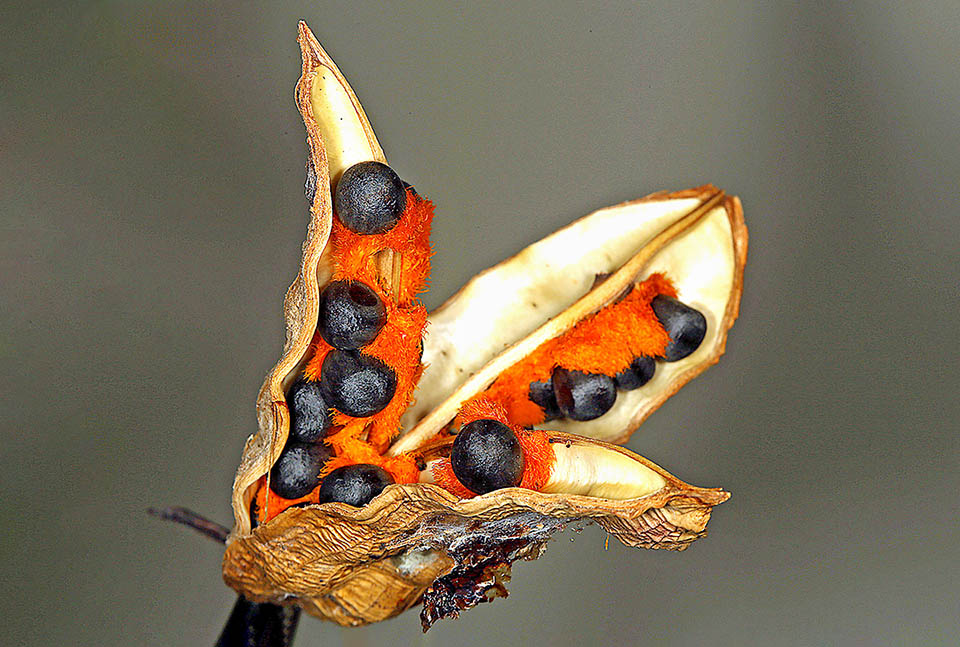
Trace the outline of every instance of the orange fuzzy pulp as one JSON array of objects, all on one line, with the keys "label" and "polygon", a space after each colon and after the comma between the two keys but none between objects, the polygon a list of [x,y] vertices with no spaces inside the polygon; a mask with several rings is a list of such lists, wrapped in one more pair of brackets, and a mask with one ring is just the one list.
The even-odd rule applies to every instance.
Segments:
[{"label": "orange fuzzy pulp", "polygon": [[655,273],[636,286],[621,300],[611,304],[580,322],[568,332],[544,343],[528,356],[502,373],[488,389],[477,397],[491,400],[502,405],[512,423],[526,427],[542,423],[544,419],[544,411],[529,398],[530,383],[549,380],[554,367],[613,376],[627,368],[636,356],[661,356],[670,339],[649,305],[653,298],[661,294],[677,297],[676,289],[663,274]]}]

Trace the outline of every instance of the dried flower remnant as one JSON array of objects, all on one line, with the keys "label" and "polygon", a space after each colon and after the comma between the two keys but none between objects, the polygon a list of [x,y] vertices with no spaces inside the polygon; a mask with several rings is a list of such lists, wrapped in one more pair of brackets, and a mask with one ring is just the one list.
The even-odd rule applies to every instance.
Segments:
[{"label": "dried flower remnant", "polygon": [[[429,231],[434,207],[390,168],[354,92],[303,22],[299,39],[304,64],[296,95],[310,145],[306,190],[311,217],[300,270],[285,299],[287,343],[258,397],[259,430],[246,444],[233,488],[234,524],[222,565],[225,581],[251,602],[301,606],[310,614],[352,627],[389,618],[423,600],[423,627],[505,592],[512,561],[539,557],[551,534],[576,518],[594,521],[629,546],[682,550],[703,534],[713,506],[729,498],[725,491],[692,487],[634,453],[603,441],[624,439],[666,398],[719,358],[738,309],[747,239],[739,201],[712,187],[660,194],[593,213],[477,276],[429,318],[418,298],[430,269]],[[321,467],[306,459],[284,472],[285,460],[322,455]]]}]

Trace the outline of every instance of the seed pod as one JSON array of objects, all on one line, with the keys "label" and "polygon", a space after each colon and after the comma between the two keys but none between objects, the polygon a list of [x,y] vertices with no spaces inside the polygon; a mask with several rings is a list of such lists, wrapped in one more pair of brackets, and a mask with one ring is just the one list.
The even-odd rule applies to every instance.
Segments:
[{"label": "seed pod", "polygon": [[337,468],[325,477],[318,493],[318,503],[340,502],[357,507],[364,506],[381,493],[383,489],[393,481],[387,472],[378,466],[367,464],[357,464]]},{"label": "seed pod", "polygon": [[335,196],[335,209],[337,217],[350,230],[359,234],[380,234],[390,230],[395,226],[406,205],[406,193],[403,183],[394,171],[387,165],[376,161],[356,163],[345,171],[337,185]]},{"label": "seed pod", "polygon": [[669,362],[674,362],[682,359],[693,353],[700,345],[706,333],[707,327],[706,319],[702,313],[678,300],[665,295],[660,295],[653,299],[651,305],[656,315],[670,336],[671,340],[664,352],[664,359]]},{"label": "seed pod", "polygon": [[[550,480],[543,492],[515,488],[499,490],[477,498],[460,500],[436,486],[425,484],[392,486],[363,508],[319,507],[293,508],[252,532],[235,536],[224,557],[224,578],[229,585],[256,600],[280,600],[295,595],[309,613],[351,626],[383,620],[409,606],[409,600],[425,595],[422,618],[425,628],[443,614],[440,600],[446,576],[454,578],[471,562],[509,571],[510,555],[495,551],[504,541],[525,549],[521,554],[538,554],[552,534],[574,519],[589,518],[629,546],[681,550],[703,535],[712,508],[730,496],[721,490],[691,487],[651,462],[623,448],[568,434],[547,432],[557,461]],[[452,450],[450,438],[423,455],[428,465]],[[477,595],[504,595],[486,584],[478,584]],[[359,608],[351,603],[370,603]],[[440,550],[423,546],[444,546]]]},{"label": "seed pod", "polygon": [[273,491],[280,496],[287,499],[295,499],[305,496],[320,484],[319,477],[324,464],[331,456],[329,448],[321,443],[307,443],[291,442],[286,446],[271,470],[270,477],[270,486]]},{"label": "seed pod", "polygon": [[[597,212],[538,243],[470,282],[435,314],[422,360],[428,365],[404,424],[406,434],[392,443],[388,456],[408,452],[426,467],[419,483],[397,483],[363,507],[312,505],[291,508],[251,529],[250,505],[285,445],[290,432],[285,393],[313,352],[320,290],[335,274],[328,243],[333,214],[330,188],[345,169],[361,161],[386,161],[359,103],[334,64],[301,22],[300,43],[304,61],[296,98],[307,129],[316,186],[300,272],[283,303],[288,335],[281,359],[268,375],[258,399],[259,432],[247,442],[233,487],[234,528],[222,563],[225,582],[253,601],[298,604],[311,614],[349,626],[389,619],[423,597],[423,625],[503,590],[482,573],[503,572],[515,558],[537,556],[551,534],[573,519],[592,519],[628,546],[681,550],[703,534],[713,506],[730,496],[723,491],[692,487],[628,450],[570,434],[546,432],[556,462],[543,491],[510,488],[463,500],[429,481],[431,463],[449,458],[453,438],[422,445],[447,425],[466,400],[480,392],[536,341],[561,332],[612,300],[649,272],[664,271],[675,280],[682,298],[701,307],[709,325],[700,351],[680,361],[661,365],[646,388],[620,394],[614,407],[600,419],[587,423],[564,420],[557,423],[606,438],[624,438],[652,410],[722,353],[727,330],[736,317],[747,240],[738,201],[707,187],[674,194],[662,194]],[[390,269],[390,251],[385,249],[376,266]],[[591,290],[595,273],[613,274]],[[375,245],[381,238],[363,237]],[[378,281],[390,275],[381,269]]]},{"label": "seed pod", "polygon": [[554,369],[552,379],[554,391],[559,408],[565,417],[579,421],[594,420],[610,410],[617,398],[616,388],[613,378],[600,374],[594,374],[558,368]]},{"label": "seed pod", "polygon": [[314,381],[300,380],[294,383],[289,392],[287,400],[290,411],[290,441],[305,442],[316,442],[325,437],[331,426],[330,413],[326,402],[321,394],[319,382]]},{"label": "seed pod", "polygon": [[322,364],[321,377],[321,391],[326,401],[335,409],[350,416],[361,418],[368,417],[382,410],[392,400],[396,387],[396,377],[393,370],[378,359],[353,351],[345,351],[333,350],[328,353]]},{"label": "seed pod", "polygon": [[615,376],[615,380],[617,388],[625,391],[630,391],[639,388],[651,380],[656,370],[656,364],[653,358],[644,356],[635,358],[629,367]]},{"label": "seed pod", "polygon": [[379,296],[369,286],[357,281],[334,281],[327,285],[321,293],[318,326],[318,330],[325,341],[335,348],[342,350],[355,350],[372,342],[380,332],[386,321],[386,308]]},{"label": "seed pod", "polygon": [[456,436],[451,453],[451,462],[454,473],[461,483],[476,494],[484,494],[498,489],[517,486],[522,478],[524,467],[524,459],[519,442],[514,432],[506,425],[496,420],[476,420],[464,426]]},{"label": "seed pod", "polygon": [[[521,251],[515,256],[479,274],[431,314],[423,361],[426,367],[416,390],[414,403],[403,416],[404,433],[390,450],[399,453],[413,450],[451,421],[463,403],[482,393],[504,372],[547,341],[575,327],[578,322],[621,297],[624,289],[656,272],[669,276],[683,300],[697,304],[709,324],[699,350],[677,362],[659,363],[654,377],[644,388],[620,393],[612,409],[599,419],[584,422],[567,419],[549,423],[549,428],[621,443],[672,394],[719,359],[724,351],[728,331],[738,314],[747,249],[747,234],[740,202],[709,185],[686,191],[658,194],[594,212]],[[596,274],[611,274],[607,279],[594,286]]]}]

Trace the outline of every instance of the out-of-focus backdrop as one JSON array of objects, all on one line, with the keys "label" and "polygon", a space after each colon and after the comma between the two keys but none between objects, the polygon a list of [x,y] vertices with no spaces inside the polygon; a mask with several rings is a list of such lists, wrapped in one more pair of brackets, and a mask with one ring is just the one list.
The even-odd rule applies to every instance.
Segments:
[{"label": "out-of-focus backdrop", "polygon": [[734,497],[715,511],[708,536],[683,553],[628,550],[594,527],[557,536],[540,561],[515,564],[510,596],[440,623],[422,639],[415,611],[368,629],[346,630],[305,617],[297,645],[688,645],[955,644],[960,626],[957,298],[960,234],[956,193],[960,167],[960,6],[956,2],[876,3],[514,3],[500,8],[433,3],[278,2],[133,3],[105,2],[8,2],[0,12],[0,358],[2,411],[0,576],[6,645],[212,645],[235,597],[219,579],[221,548],[187,530],[146,517],[147,505],[184,504],[227,524],[231,483],[245,437],[255,430],[254,394],[282,348],[281,295],[295,274],[305,229],[304,132],[292,98],[301,63],[295,41],[297,20],[305,18],[354,86],[395,169],[437,204],[434,270],[427,306],[434,307],[472,275],[588,211],[653,192],[712,182],[742,197],[751,234],[742,312],[721,362],[668,401],[628,445],[693,484],[728,488]]}]

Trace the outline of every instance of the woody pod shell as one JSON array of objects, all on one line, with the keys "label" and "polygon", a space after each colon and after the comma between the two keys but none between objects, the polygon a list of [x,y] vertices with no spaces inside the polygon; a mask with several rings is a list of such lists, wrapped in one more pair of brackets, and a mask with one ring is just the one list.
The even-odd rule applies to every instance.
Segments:
[{"label": "woody pod shell", "polygon": [[[317,322],[320,290],[330,277],[329,242],[332,219],[331,191],[343,170],[363,160],[387,161],[354,92],[303,22],[298,37],[304,62],[295,97],[306,127],[309,150],[308,173],[315,188],[299,272],[284,300],[286,340],[281,358],[267,376],[257,399],[258,431],[247,440],[233,486],[234,524],[222,562],[226,583],[253,601],[300,605],[311,614],[351,627],[390,618],[426,597],[424,625],[443,615],[456,615],[457,609],[445,609],[451,572],[475,578],[475,597],[504,592],[498,578],[514,559],[538,557],[550,535],[572,519],[591,519],[629,546],[681,550],[703,534],[713,506],[729,498],[725,491],[692,487],[634,453],[603,441],[550,431],[552,442],[654,476],[659,488],[632,498],[590,495],[590,486],[568,494],[510,488],[463,500],[430,483],[391,485],[362,509],[335,502],[291,509],[253,529],[249,510],[258,480],[269,471],[287,441],[290,419],[284,395],[303,367]],[[708,186],[683,192],[658,194],[590,215],[477,277],[432,316],[424,344],[427,367],[401,434],[389,451],[419,453],[426,460],[450,450],[441,443],[425,447],[426,431],[448,424],[461,403],[495,378],[503,354],[532,343],[549,323],[565,330],[596,306],[583,300],[607,303],[619,289],[615,280],[638,250],[651,250],[638,271],[666,270],[685,296],[683,271],[695,268],[680,261],[692,252],[683,240],[715,241],[714,259],[725,278],[711,288],[703,288],[693,304],[709,302],[710,331],[703,347],[651,389],[610,416],[566,430],[607,440],[622,440],[667,397],[719,358],[738,309],[746,251],[746,234],[739,202]],[[521,280],[564,231],[595,240],[580,258],[571,259],[575,278],[556,291],[548,275]],[[519,287],[502,307],[524,313],[518,326],[467,328],[462,339],[452,332],[473,307],[491,308],[489,288],[477,289],[477,283],[489,276]],[[624,245],[622,231],[602,231],[626,208],[625,220],[645,222]],[[679,232],[658,241],[658,236],[685,218],[689,221]],[[614,270],[613,277],[591,290],[593,275]],[[625,271],[619,280],[624,286],[635,279]],[[443,359],[452,347],[458,350],[457,359]],[[539,301],[536,309],[524,304],[532,295]],[[470,386],[471,375],[484,378]],[[472,344],[477,354],[465,356]],[[468,562],[483,568],[471,571]]]}]

